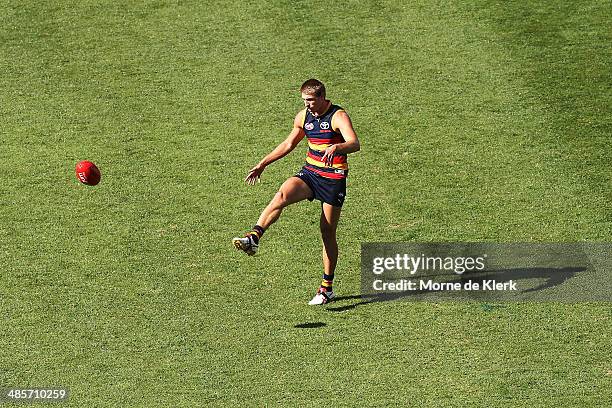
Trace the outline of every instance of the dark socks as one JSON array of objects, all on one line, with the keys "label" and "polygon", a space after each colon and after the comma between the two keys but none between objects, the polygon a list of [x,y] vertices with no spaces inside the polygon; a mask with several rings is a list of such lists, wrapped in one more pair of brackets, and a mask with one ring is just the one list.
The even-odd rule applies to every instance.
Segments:
[{"label": "dark socks", "polygon": [[334,275],[329,275],[323,274],[323,279],[320,287],[322,291],[331,292],[333,283]]},{"label": "dark socks", "polygon": [[250,234],[257,245],[259,242],[259,240],[263,235],[265,231],[261,226],[257,225],[256,224],[248,234],[249,236]]}]

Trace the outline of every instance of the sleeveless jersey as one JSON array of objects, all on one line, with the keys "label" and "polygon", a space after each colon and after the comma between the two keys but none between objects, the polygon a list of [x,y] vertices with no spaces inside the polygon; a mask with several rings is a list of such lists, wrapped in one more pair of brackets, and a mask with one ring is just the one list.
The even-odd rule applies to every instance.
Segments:
[{"label": "sleeveless jersey", "polygon": [[323,115],[316,117],[308,110],[306,110],[303,128],[308,141],[308,150],[306,159],[305,168],[323,177],[333,179],[346,179],[348,172],[347,154],[334,154],[332,167],[326,166],[322,159],[325,149],[331,145],[341,143],[345,141],[341,134],[333,130],[331,124],[333,115],[337,112],[343,109],[339,106],[331,104],[327,111]]}]

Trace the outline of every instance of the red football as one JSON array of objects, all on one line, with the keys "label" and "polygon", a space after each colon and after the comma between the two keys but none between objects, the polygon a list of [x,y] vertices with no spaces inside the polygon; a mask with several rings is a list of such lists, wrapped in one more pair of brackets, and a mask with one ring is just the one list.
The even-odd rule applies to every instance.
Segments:
[{"label": "red football", "polygon": [[82,183],[88,185],[94,186],[99,183],[101,178],[101,174],[99,170],[95,164],[90,161],[85,160],[77,163],[75,171],[78,180]]}]

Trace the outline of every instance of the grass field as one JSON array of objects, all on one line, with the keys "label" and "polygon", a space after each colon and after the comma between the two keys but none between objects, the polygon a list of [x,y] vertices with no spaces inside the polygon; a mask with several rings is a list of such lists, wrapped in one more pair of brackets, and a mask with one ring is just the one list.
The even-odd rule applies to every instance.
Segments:
[{"label": "grass field", "polygon": [[[0,317],[0,386],[24,387],[62,385],[71,389],[65,407],[329,406],[502,407],[603,407],[612,400],[612,314],[609,303],[515,303],[511,304],[382,302],[360,304],[360,243],[394,241],[425,242],[448,241],[529,242],[612,241],[612,108],[611,1],[411,1],[298,1],[227,1],[76,2],[0,1]],[[341,255],[335,286],[341,300],[317,309],[306,305],[320,281],[319,206],[308,201],[287,209],[265,237],[255,258],[235,252],[230,239],[251,227],[280,184],[303,164],[305,146],[265,170],[262,183],[252,188],[242,183],[248,169],[286,137],[301,102],[297,88],[311,76],[325,81],[330,99],[350,112],[363,149],[350,157],[351,173],[339,233]],[[97,187],[81,186],[74,177],[74,165],[85,158],[98,164],[104,176]]]}]

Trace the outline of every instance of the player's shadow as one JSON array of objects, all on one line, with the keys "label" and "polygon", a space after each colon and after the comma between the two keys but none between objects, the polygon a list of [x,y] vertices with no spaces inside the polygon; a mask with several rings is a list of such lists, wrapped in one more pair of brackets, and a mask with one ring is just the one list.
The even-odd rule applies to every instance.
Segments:
[{"label": "player's shadow", "polygon": [[[506,269],[494,271],[485,271],[474,273],[464,273],[457,278],[458,275],[449,275],[455,277],[438,283],[463,283],[469,280],[482,285],[485,280],[507,281],[511,280],[518,281],[528,279],[545,279],[545,282],[535,287],[519,291],[519,293],[525,293],[536,292],[560,285],[580,272],[587,270],[585,266],[578,267],[552,268],[528,268]],[[327,311],[336,312],[342,312],[353,309],[357,307],[373,303],[392,301],[402,299],[408,299],[419,295],[435,293],[437,292],[442,293],[446,291],[420,290],[408,291],[390,292],[371,294],[344,296],[336,297],[335,302],[347,300],[352,300],[361,299],[361,301],[349,305],[341,306],[330,306],[326,308]],[[435,275],[419,275],[418,279],[438,277],[445,276],[439,274]],[[415,276],[409,276],[402,279],[415,279]],[[479,300],[476,296],[473,300]]]}]

